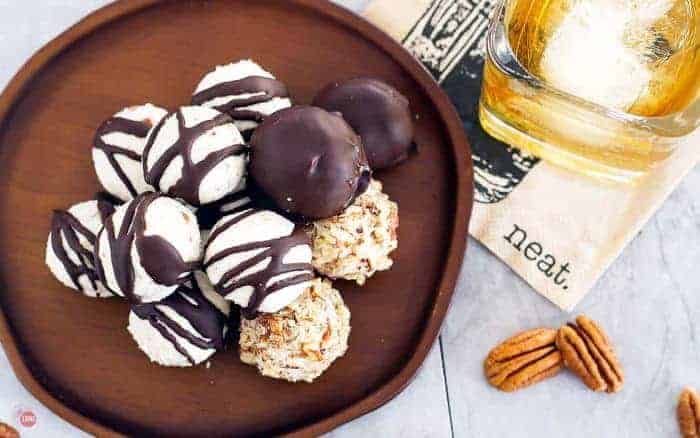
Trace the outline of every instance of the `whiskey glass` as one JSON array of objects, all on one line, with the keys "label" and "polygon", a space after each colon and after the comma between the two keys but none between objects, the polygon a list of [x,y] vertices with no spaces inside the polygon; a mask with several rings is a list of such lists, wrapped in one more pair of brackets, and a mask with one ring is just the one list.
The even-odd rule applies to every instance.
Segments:
[{"label": "whiskey glass", "polygon": [[[700,19],[697,14],[699,0],[500,0],[486,38],[486,56],[478,117],[486,132],[501,141],[526,150],[556,165],[597,178],[621,182],[635,181],[672,154],[677,147],[700,123]],[[599,22],[598,13],[606,20],[611,12],[596,10],[615,4],[625,6],[636,2],[666,2],[664,12],[646,24],[638,37],[628,30],[620,31],[594,27],[595,32],[585,32],[586,28],[565,28],[564,24],[578,25],[591,17]],[[634,60],[626,71],[624,63],[608,63],[617,47],[605,39],[619,34],[620,38],[634,39],[640,50],[623,47],[619,53]],[[567,15],[580,12],[572,8],[584,8],[577,21],[567,20]],[[571,89],[586,91],[594,99],[571,93]],[[565,68],[566,62],[573,61],[576,66]],[[563,82],[570,88],[566,92],[559,84]],[[624,102],[624,108],[609,103]],[[602,94],[594,95],[601,84]]]}]

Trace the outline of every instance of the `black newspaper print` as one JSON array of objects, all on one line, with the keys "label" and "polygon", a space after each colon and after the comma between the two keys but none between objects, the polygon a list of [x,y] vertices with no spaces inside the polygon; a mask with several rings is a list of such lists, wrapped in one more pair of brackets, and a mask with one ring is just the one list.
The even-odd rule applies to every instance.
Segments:
[{"label": "black newspaper print", "polygon": [[459,112],[472,147],[475,175],[475,201],[488,204],[500,202],[507,197],[539,161],[536,157],[492,138],[485,133],[478,121],[478,105],[484,61],[485,45],[485,36],[489,26],[489,18],[496,6],[496,0],[434,0],[404,40],[403,45],[423,63],[448,94]]}]

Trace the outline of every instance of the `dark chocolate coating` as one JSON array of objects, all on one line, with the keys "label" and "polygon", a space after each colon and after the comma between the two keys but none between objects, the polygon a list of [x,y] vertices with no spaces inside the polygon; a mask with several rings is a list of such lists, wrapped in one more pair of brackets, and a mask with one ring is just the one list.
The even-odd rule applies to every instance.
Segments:
[{"label": "dark chocolate coating", "polygon": [[[96,269],[95,252],[87,250],[80,242],[80,236],[84,237],[94,247],[98,238],[74,216],[67,211],[54,210],[51,225],[51,238],[50,243],[54,253],[63,266],[76,289],[84,291],[78,279],[84,274],[90,282],[93,289],[97,289],[98,274]],[[115,204],[98,194],[96,198],[102,223],[104,224],[115,209]],[[79,263],[73,262],[64,246],[64,238],[68,246],[77,256]]]},{"label": "dark chocolate coating", "polygon": [[370,167],[374,170],[390,167],[404,160],[414,145],[414,126],[408,99],[393,87],[379,80],[370,78],[357,78],[342,82],[330,83],[316,95],[313,105],[335,112],[340,112],[345,120],[361,137]]},{"label": "dark chocolate coating", "polygon": [[251,141],[250,173],[258,187],[268,195],[282,211],[311,219],[320,219],[336,215],[346,208],[354,199],[366,189],[371,173],[360,138],[340,115],[330,113],[320,108],[309,106],[297,106],[279,111],[268,117],[256,130]]},{"label": "dark chocolate coating", "polygon": [[[313,279],[313,266],[309,263],[285,263],[284,259],[293,248],[303,245],[311,246],[311,237],[298,225],[290,236],[264,241],[253,242],[225,249],[209,257],[204,264],[205,269],[210,266],[234,254],[240,254],[259,250],[260,252],[235,266],[225,273],[218,283],[214,284],[214,289],[224,297],[239,288],[249,286],[254,289],[246,308],[242,308],[242,315],[249,320],[257,316],[259,307],[268,296],[285,288],[305,282]],[[227,216],[218,223],[216,228],[209,237],[205,254],[210,244],[220,235],[243,220],[260,213],[262,210],[250,209],[239,214],[234,214]],[[252,274],[239,276],[266,259],[270,259],[268,265],[263,269]],[[296,275],[269,284],[270,280],[279,275],[296,273]]]},{"label": "dark chocolate coating", "polygon": [[279,210],[272,200],[269,199],[256,185],[249,177],[245,183],[245,188],[239,191],[225,197],[218,201],[201,206],[197,210],[195,214],[201,230],[211,230],[217,222],[226,216],[252,208],[260,210],[269,210],[274,211],[294,222],[296,218]]},{"label": "dark chocolate coating", "polygon": [[[190,277],[189,281],[180,286],[172,295],[159,302],[133,305],[132,310],[140,319],[149,321],[152,327],[158,331],[169,343],[193,365],[196,363],[185,348],[171,332],[173,332],[186,340],[191,344],[201,349],[212,349],[221,350],[224,346],[224,329],[226,324],[227,316],[205,298],[194,279]],[[184,328],[176,321],[167,316],[159,307],[169,307],[192,326],[200,336],[195,335]]]},{"label": "dark chocolate coating", "polygon": [[251,190],[245,189],[227,196],[218,201],[199,207],[195,213],[201,230],[211,230],[216,223],[225,216],[231,214],[240,212],[248,209],[254,206],[254,199]]},{"label": "dark chocolate coating", "polygon": [[112,117],[104,122],[98,129],[95,135],[93,143],[94,147],[103,151],[118,177],[130,193],[132,197],[136,197],[138,193],[134,186],[121,165],[116,159],[116,155],[122,155],[135,161],[141,161],[141,155],[129,149],[108,144],[103,141],[101,137],[114,133],[122,133],[132,135],[144,139],[146,138],[152,127],[149,120],[137,121],[119,117]]},{"label": "dark chocolate coating", "polygon": [[192,105],[204,105],[208,102],[219,97],[234,96],[239,96],[243,94],[253,95],[244,99],[236,98],[225,104],[219,105],[213,108],[229,115],[235,120],[253,121],[259,123],[267,116],[262,112],[244,108],[248,106],[269,101],[277,97],[290,97],[286,85],[275,79],[257,76],[251,76],[246,78],[218,84],[195,94],[192,98]]},{"label": "dark chocolate coating", "polygon": [[[182,160],[182,175],[175,185],[168,189],[168,194],[178,197],[195,206],[200,206],[199,191],[200,185],[206,176],[223,161],[232,156],[242,155],[246,154],[246,146],[242,144],[232,144],[226,147],[210,153],[202,160],[196,163],[192,160],[192,150],[195,142],[203,135],[217,127],[234,122],[229,116],[223,113],[212,119],[206,120],[192,127],[186,126],[182,108],[177,111],[163,118],[149,137],[143,153],[143,166],[145,181],[160,190],[160,182],[165,172],[173,161],[179,156]],[[168,148],[149,168],[148,156],[162,128],[171,117],[177,117],[179,135],[175,143]]]},{"label": "dark chocolate coating", "polygon": [[[154,235],[145,236],[146,223],[145,219],[146,211],[152,202],[165,195],[158,193],[148,192],[138,196],[128,204],[121,226],[116,230],[112,219],[105,221],[104,228],[97,237],[95,247],[95,254],[99,255],[100,237],[102,233],[106,233],[109,244],[112,266],[117,283],[124,296],[135,305],[141,303],[141,299],[134,289],[135,277],[131,248],[135,245],[144,269],[153,279],[156,283],[169,286],[180,285],[184,284],[190,277],[184,275],[192,272],[199,267],[199,262],[185,262],[176,248],[162,237]],[[98,278],[105,286],[109,288],[102,262],[98,256],[95,259]],[[116,291],[111,291],[116,294],[122,295]]]}]

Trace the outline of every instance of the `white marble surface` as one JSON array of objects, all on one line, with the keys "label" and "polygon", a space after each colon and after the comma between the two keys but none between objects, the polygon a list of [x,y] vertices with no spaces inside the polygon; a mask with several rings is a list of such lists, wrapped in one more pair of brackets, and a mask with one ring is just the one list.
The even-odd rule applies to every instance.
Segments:
[{"label": "white marble surface", "polygon": [[[503,394],[486,385],[482,373],[481,362],[491,346],[518,330],[543,325],[557,326],[569,318],[540,296],[472,239],[465,264],[441,338],[414,382],[403,393],[387,405],[328,434],[335,438],[349,436],[416,437],[586,437],[678,437],[674,414],[676,396],[684,385],[700,385],[700,189],[700,169],[691,173],[576,310],[599,320],[616,343],[628,379],[622,392],[613,396],[592,393],[567,373],[516,394]],[[4,85],[27,58],[43,44],[91,10],[109,2],[104,0],[0,0],[0,88]],[[70,437],[84,435],[45,409],[23,389],[11,372],[4,353],[0,352],[0,420],[17,425],[14,412],[20,407],[30,408],[37,414],[37,425],[30,429],[19,427],[24,437]],[[359,11],[369,0],[337,0],[342,4]]]}]

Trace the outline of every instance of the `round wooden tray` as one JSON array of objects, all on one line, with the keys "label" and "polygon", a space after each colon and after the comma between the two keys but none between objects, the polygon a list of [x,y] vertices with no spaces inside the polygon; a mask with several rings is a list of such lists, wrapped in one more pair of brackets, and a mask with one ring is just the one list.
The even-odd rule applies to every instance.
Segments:
[{"label": "round wooden tray", "polygon": [[[15,77],[0,98],[0,339],[21,382],[44,404],[75,425],[95,435],[228,436],[285,434],[318,435],[378,407],[399,393],[411,380],[434,342],[446,313],[463,256],[472,204],[473,177],[469,149],[460,120],[445,95],[418,62],[380,30],[350,12],[326,2],[311,0],[187,0],[177,1],[133,0],[117,2],[92,14],[40,50]],[[350,350],[313,384],[291,384],[262,377],[239,361],[234,346],[212,357],[210,368],[170,369],[152,365],[126,332],[128,305],[120,299],[99,300],[85,298],[61,286],[50,274],[43,261],[51,211],[90,198],[98,188],[89,153],[93,133],[99,123],[121,107],[150,101],[172,109],[186,102],[200,77],[215,65],[252,57],[287,83],[297,103],[308,103],[319,87],[332,80],[367,74],[383,78],[407,95],[417,116],[417,141],[421,152],[403,165],[378,175],[400,207],[399,245],[392,270],[378,274],[362,288],[346,282],[336,282],[352,312]]]}]

